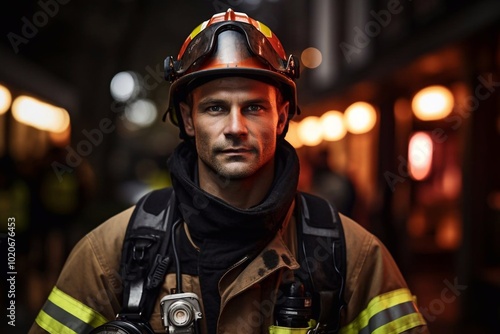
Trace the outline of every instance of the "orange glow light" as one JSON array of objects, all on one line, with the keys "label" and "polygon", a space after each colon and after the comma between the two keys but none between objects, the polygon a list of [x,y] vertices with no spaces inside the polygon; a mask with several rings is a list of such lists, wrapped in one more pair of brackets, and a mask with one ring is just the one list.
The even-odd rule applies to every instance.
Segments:
[{"label": "orange glow light", "polygon": [[298,133],[300,140],[304,145],[309,146],[315,146],[321,143],[322,139],[322,131],[321,124],[318,117],[314,116],[310,116],[305,118],[299,123],[298,128]]},{"label": "orange glow light", "polygon": [[439,223],[436,230],[436,237],[435,235],[436,244],[443,249],[454,250],[458,248],[461,242],[462,238],[462,229],[460,220],[456,214],[450,214],[442,219]]},{"label": "orange glow light", "polygon": [[299,137],[298,130],[298,123],[293,121],[290,121],[288,131],[285,137],[286,140],[296,149],[302,147],[303,145]]},{"label": "orange glow light", "polygon": [[431,169],[432,163],[433,143],[430,135],[424,132],[416,132],[411,138],[409,144],[408,152],[409,170],[412,178],[416,180],[422,180],[426,178],[429,174]]},{"label": "orange glow light", "polygon": [[12,105],[12,114],[17,121],[36,128],[40,130],[48,131],[58,133],[63,132],[70,126],[70,118],[68,113],[66,110],[38,100],[32,97],[26,96],[19,96],[14,101]]},{"label": "orange glow light", "polygon": [[1,85],[0,86],[0,115],[3,114],[10,108],[12,99],[10,91],[5,87]]},{"label": "orange glow light", "polygon": [[366,102],[356,102],[347,108],[344,115],[345,119],[345,123],[348,131],[354,134],[360,134],[368,132],[373,128],[376,123],[377,117],[375,109],[372,105]]},{"label": "orange glow light", "polygon": [[416,117],[422,120],[427,121],[443,119],[451,113],[454,105],[454,99],[452,94],[448,88],[436,85],[427,87],[419,91],[414,97],[412,101],[412,109]]},{"label": "orange glow light", "polygon": [[320,122],[322,127],[323,135],[323,139],[327,141],[336,141],[342,139],[346,134],[347,130],[344,124],[344,119],[343,114],[339,111],[334,110],[330,110],[323,114],[320,118]]}]

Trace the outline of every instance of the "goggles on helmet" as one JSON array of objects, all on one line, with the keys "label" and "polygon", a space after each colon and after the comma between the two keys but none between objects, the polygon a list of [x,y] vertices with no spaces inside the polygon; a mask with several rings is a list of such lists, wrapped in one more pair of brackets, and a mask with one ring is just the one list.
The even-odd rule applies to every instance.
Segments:
[{"label": "goggles on helmet", "polygon": [[[261,61],[268,65],[270,70],[280,72],[292,79],[298,78],[298,71],[291,55],[287,61],[283,50],[276,50],[263,33],[258,30],[251,24],[235,21],[225,21],[210,25],[197,34],[181,52],[178,57],[178,61],[173,61],[172,57],[167,58],[165,66],[165,73],[168,80],[173,81],[182,76],[195,70],[200,66],[204,69],[202,65],[203,59],[212,54],[217,45],[218,36],[223,32],[229,30],[236,31],[245,36],[247,47],[252,54],[259,57]],[[221,62],[219,67],[227,67],[229,64]],[[240,64],[234,64],[236,67]]]}]

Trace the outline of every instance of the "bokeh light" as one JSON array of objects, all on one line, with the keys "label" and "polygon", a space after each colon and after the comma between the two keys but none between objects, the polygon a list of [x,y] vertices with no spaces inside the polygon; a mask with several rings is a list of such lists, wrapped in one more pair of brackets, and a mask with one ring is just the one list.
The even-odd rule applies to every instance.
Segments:
[{"label": "bokeh light", "polygon": [[140,89],[138,80],[138,76],[133,72],[129,71],[124,71],[116,74],[112,79],[110,85],[110,92],[112,96],[116,101],[123,102],[127,101],[136,97]]},{"label": "bokeh light", "polygon": [[322,129],[319,117],[314,116],[310,116],[305,118],[299,123],[298,128],[298,134],[301,141],[304,145],[309,146],[315,146],[321,143],[322,139]]},{"label": "bokeh light", "polygon": [[344,123],[344,118],[343,114],[339,111],[334,110],[330,110],[323,114],[320,118],[320,123],[321,123],[323,139],[327,141],[336,141],[341,139],[345,137],[347,130]]},{"label": "bokeh light", "polygon": [[13,116],[18,122],[35,127],[40,130],[48,131],[58,133],[66,131],[70,124],[70,118],[68,112],[64,109],[41,101],[32,97],[22,95],[15,99],[12,105],[12,112]]},{"label": "bokeh light", "polygon": [[453,109],[454,103],[453,95],[450,90],[443,86],[436,86],[427,87],[419,91],[412,100],[412,109],[416,117],[422,120],[427,121],[443,119],[451,113]]},{"label": "bokeh light", "polygon": [[408,150],[409,171],[412,178],[416,180],[422,180],[426,178],[429,174],[431,170],[432,162],[433,144],[432,139],[428,133],[422,132],[417,132],[410,138]]},{"label": "bokeh light", "polygon": [[296,149],[297,149],[303,146],[303,144],[301,140],[300,139],[298,132],[298,123],[293,121],[290,121],[288,131],[285,137],[286,140]]},{"label": "bokeh light", "polygon": [[140,127],[146,127],[152,124],[156,120],[157,114],[157,108],[155,104],[151,101],[146,99],[140,99],[128,104],[125,108],[125,116],[128,121]]},{"label": "bokeh light", "polygon": [[301,61],[304,66],[312,69],[318,67],[322,62],[322,55],[321,51],[316,48],[312,47],[311,47],[304,49],[301,55]]},{"label": "bokeh light", "polygon": [[5,113],[10,107],[11,106],[12,98],[10,91],[5,87],[1,85],[0,86],[0,115]]},{"label": "bokeh light", "polygon": [[360,134],[368,132],[373,128],[376,123],[377,117],[375,109],[372,105],[366,102],[356,102],[349,106],[346,110],[344,114],[345,120],[345,124],[348,131],[354,134]]}]

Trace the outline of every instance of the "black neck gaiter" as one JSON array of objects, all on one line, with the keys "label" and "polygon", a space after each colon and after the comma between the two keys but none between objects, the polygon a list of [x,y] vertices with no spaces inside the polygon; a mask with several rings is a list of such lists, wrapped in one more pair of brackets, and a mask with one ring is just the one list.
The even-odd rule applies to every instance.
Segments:
[{"label": "black neck gaiter", "polygon": [[239,209],[210,194],[199,188],[195,176],[197,157],[193,145],[183,142],[178,146],[169,160],[168,165],[172,178],[173,187],[178,200],[179,211],[187,224],[191,235],[200,249],[198,257],[198,270],[207,325],[209,333],[215,333],[220,305],[220,297],[218,289],[218,283],[223,274],[234,264],[247,256],[249,260],[257,255],[274,236],[281,226],[296,193],[299,173],[299,165],[298,158],[292,146],[284,140],[277,144],[275,159],[275,175],[273,184],[267,196],[260,204],[248,209]]}]

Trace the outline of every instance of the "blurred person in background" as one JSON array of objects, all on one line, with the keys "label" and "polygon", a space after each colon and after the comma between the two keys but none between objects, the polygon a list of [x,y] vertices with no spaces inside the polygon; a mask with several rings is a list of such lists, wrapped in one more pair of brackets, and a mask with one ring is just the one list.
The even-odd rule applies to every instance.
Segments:
[{"label": "blurred person in background", "polygon": [[312,166],[310,192],[324,198],[334,205],[338,211],[347,216],[352,217],[356,198],[356,193],[354,185],[350,178],[345,174],[335,169],[331,168],[329,161],[329,151],[326,149],[322,149],[315,156],[311,156],[309,160]]}]

